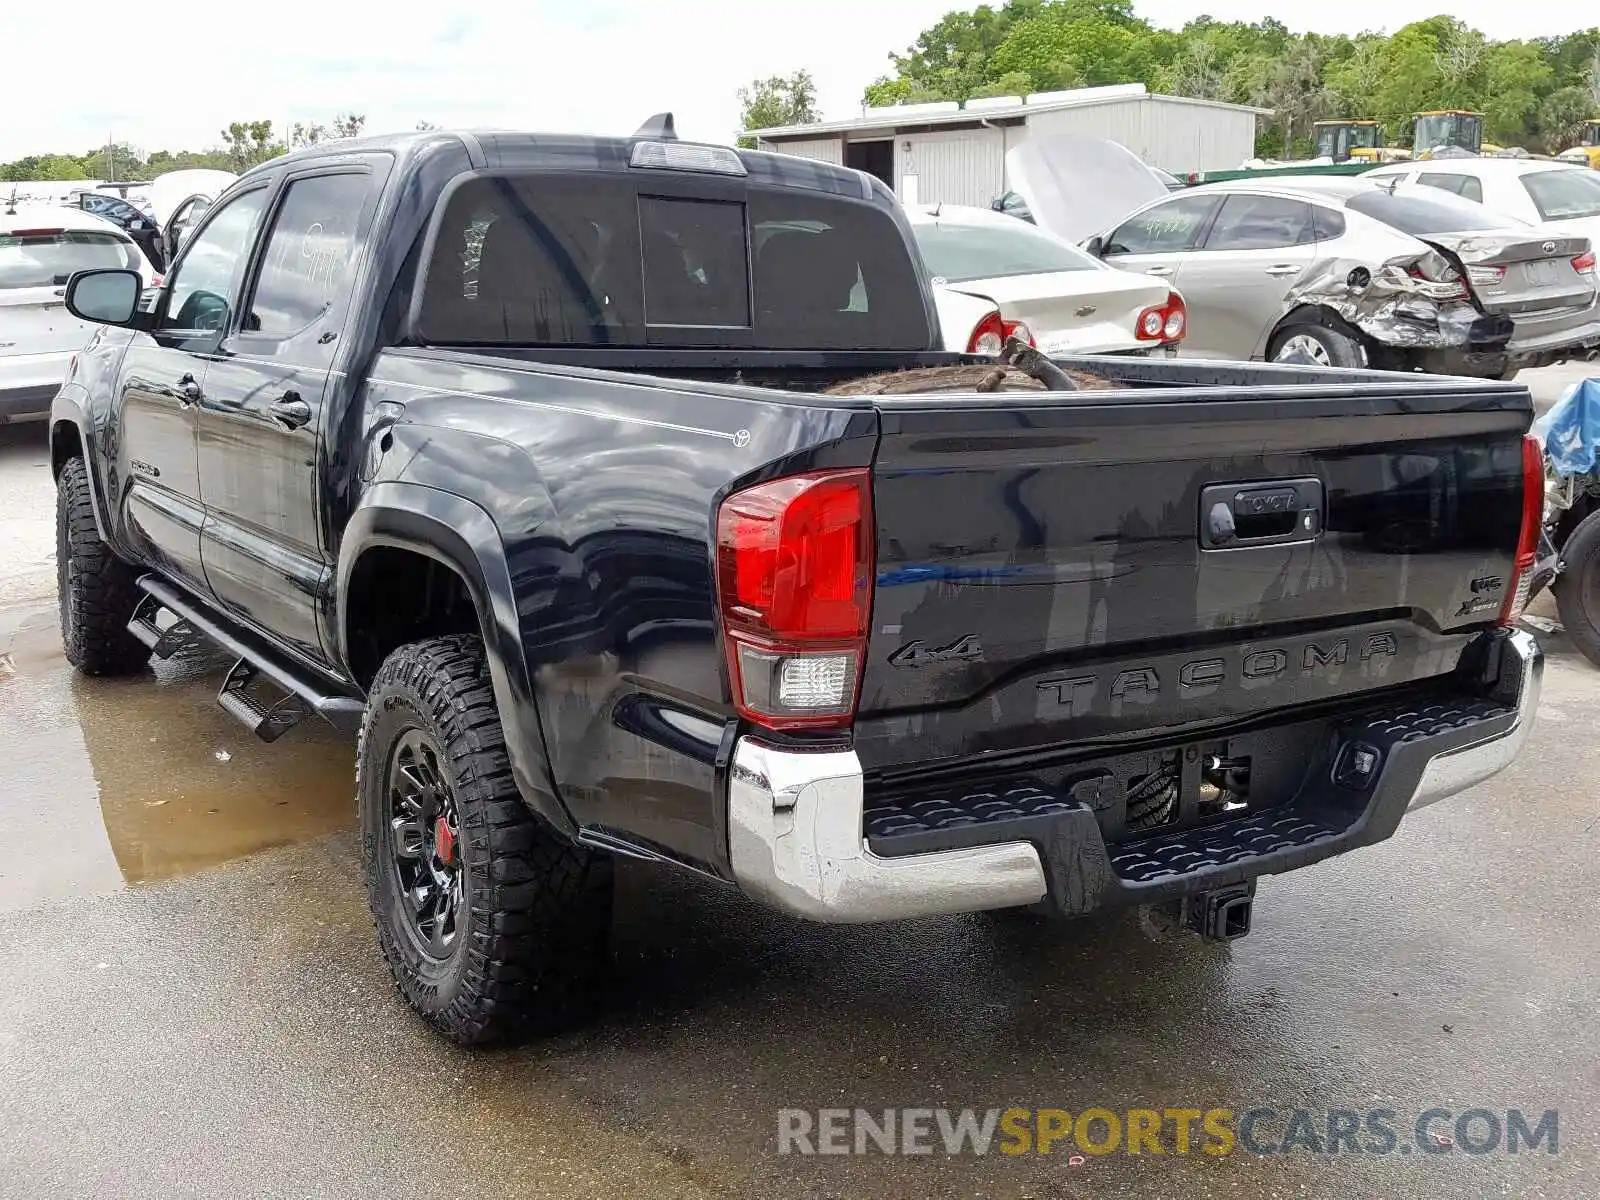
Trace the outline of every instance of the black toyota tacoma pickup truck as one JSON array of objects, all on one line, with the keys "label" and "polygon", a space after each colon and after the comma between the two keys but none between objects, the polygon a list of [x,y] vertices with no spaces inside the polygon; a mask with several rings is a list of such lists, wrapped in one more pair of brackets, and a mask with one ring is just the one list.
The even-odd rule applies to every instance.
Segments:
[{"label": "black toyota tacoma pickup truck", "polygon": [[1403,813],[1489,777],[1517,753],[1538,702],[1541,654],[1514,626],[1534,549],[1541,478],[1527,390],[1507,384],[1277,366],[1101,359],[1064,364],[1113,384],[1098,390],[829,395],[843,380],[974,361],[942,352],[933,300],[907,224],[888,189],[862,173],[813,162],[682,142],[659,120],[628,139],[435,132],[318,146],[251,169],[210,208],[153,298],[125,271],[80,272],[66,289],[72,311],[101,325],[54,400],[50,438],[59,494],[60,606],[67,657],[85,673],[132,672],[203,642],[236,656],[218,700],[268,740],[310,712],[359,733],[356,774],[364,863],[382,949],[408,1001],[447,1035],[475,1042],[570,1015],[605,964],[615,857],[673,863],[802,917],[846,923],[1007,908],[1077,915],[1120,904],[1162,904],[1211,937],[1245,931],[1255,880],[1390,837]]}]

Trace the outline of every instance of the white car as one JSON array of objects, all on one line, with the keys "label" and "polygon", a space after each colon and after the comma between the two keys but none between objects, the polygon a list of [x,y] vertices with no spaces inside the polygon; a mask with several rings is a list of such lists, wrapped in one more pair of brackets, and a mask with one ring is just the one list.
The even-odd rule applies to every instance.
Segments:
[{"label": "white car", "polygon": [[942,205],[912,207],[906,212],[933,285],[946,350],[995,355],[1012,333],[1052,356],[1151,352],[1175,347],[1185,332],[1186,315],[1181,297],[1165,283],[1146,275],[1112,269],[1064,240],[1012,216],[974,207]]},{"label": "white car", "polygon": [[1501,158],[1459,158],[1386,165],[1364,173],[1362,177],[1439,188],[1484,205],[1487,209],[1531,223],[1556,227],[1572,234],[1587,237],[1593,246],[1600,247],[1600,171],[1563,161]]},{"label": "white car", "polygon": [[138,270],[148,288],[158,283],[153,267],[132,239],[114,224],[80,209],[48,206],[19,206],[0,209],[0,423],[45,418],[74,353],[81,349],[98,327],[69,315],[64,305],[64,287],[73,272],[100,267]]}]

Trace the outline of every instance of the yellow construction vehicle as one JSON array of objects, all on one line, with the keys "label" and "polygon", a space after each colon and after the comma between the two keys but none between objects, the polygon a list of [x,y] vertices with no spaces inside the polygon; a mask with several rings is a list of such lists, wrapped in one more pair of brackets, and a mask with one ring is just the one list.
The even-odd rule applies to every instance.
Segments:
[{"label": "yellow construction vehicle", "polygon": [[1587,121],[1583,128],[1579,145],[1562,152],[1559,156],[1561,159],[1579,162],[1585,162],[1592,168],[1600,169],[1600,121]]},{"label": "yellow construction vehicle", "polygon": [[1350,161],[1387,162],[1410,157],[1409,153],[1401,148],[1387,146],[1384,128],[1379,122],[1369,119],[1327,120],[1314,122],[1315,156],[1330,158],[1335,164]]},{"label": "yellow construction vehicle", "polygon": [[1485,152],[1493,152],[1500,147],[1485,145],[1483,141],[1484,113],[1465,110],[1439,110],[1414,114],[1413,158],[1429,159],[1447,148],[1475,155]]}]

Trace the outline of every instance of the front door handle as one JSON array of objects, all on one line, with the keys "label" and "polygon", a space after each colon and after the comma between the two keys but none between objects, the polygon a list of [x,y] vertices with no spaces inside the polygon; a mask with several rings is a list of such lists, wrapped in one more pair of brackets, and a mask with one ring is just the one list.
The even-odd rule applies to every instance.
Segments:
[{"label": "front door handle", "polygon": [[300,397],[298,393],[290,391],[268,406],[268,412],[272,419],[285,428],[291,430],[303,427],[311,421],[312,413],[310,405]]},{"label": "front door handle", "polygon": [[1266,273],[1271,276],[1282,277],[1298,275],[1302,269],[1298,266],[1285,264],[1271,266],[1267,268]]},{"label": "front door handle", "polygon": [[203,399],[203,392],[199,383],[191,373],[185,373],[178,381],[178,389],[180,406],[186,408],[199,404]]}]

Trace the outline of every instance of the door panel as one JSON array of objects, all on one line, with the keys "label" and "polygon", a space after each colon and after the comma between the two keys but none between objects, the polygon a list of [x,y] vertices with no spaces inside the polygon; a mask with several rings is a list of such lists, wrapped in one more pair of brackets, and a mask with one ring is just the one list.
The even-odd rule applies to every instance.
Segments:
[{"label": "door panel", "polygon": [[115,457],[121,511],[130,544],[148,562],[200,593],[208,591],[199,544],[204,520],[196,447],[197,416],[209,372],[209,358],[227,327],[244,260],[266,200],[265,187],[235,196],[199,231],[188,253],[178,262],[157,307],[154,331],[135,336],[121,364],[117,387]]},{"label": "door panel", "polygon": [[1267,335],[1284,309],[1286,298],[1317,257],[1312,206],[1304,201],[1268,196],[1229,194],[1206,236],[1201,250],[1185,257],[1176,283],[1188,307],[1189,330],[1182,349],[1195,357],[1247,360],[1262,353]]},{"label": "door panel", "polygon": [[233,335],[220,346],[210,369],[198,434],[200,486],[208,518],[201,542],[206,574],[216,599],[227,609],[308,659],[326,661],[318,620],[319,606],[331,587],[333,560],[322,536],[318,514],[320,445],[324,399],[351,289],[357,250],[368,230],[382,171],[375,167],[290,178],[279,200]]},{"label": "door panel", "polygon": [[1191,193],[1172,197],[1154,204],[1137,213],[1105,237],[1101,254],[1104,261],[1118,269],[1150,275],[1175,285],[1182,267],[1200,241],[1220,202],[1216,195]]},{"label": "door panel", "polygon": [[138,335],[122,359],[116,404],[120,411],[116,444],[116,479],[121,483],[121,509],[128,542],[147,562],[197,591],[206,591],[198,541],[203,520],[195,446],[196,393],[202,388],[207,362],[198,356]]}]

